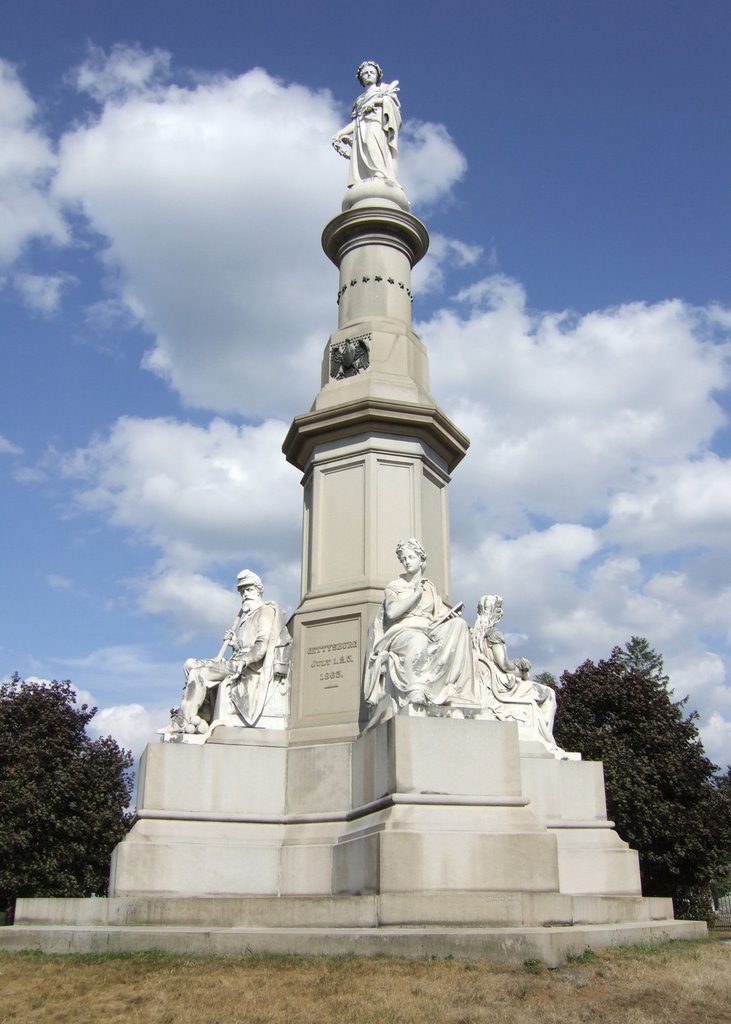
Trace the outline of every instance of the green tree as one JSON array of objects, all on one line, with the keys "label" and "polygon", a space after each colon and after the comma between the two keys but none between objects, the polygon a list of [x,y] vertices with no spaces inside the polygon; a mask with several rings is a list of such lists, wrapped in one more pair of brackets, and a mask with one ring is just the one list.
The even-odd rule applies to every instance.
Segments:
[{"label": "green tree", "polygon": [[697,910],[698,892],[708,894],[710,881],[719,875],[728,859],[731,840],[728,806],[714,774],[716,766],[707,758],[698,735],[696,712],[685,713],[687,699],[673,700],[662,658],[643,638],[633,637],[624,649],[615,648],[608,660],[584,663],[574,672],[563,672],[558,693],[558,709],[555,730],[556,740],[566,749],[580,750],[586,760],[601,760],[604,764],[608,811],[622,837],[639,852],[644,894],[673,896],[678,914]]},{"label": "green tree", "polygon": [[554,675],[546,671],[535,674],[535,681],[543,685],[548,686],[554,690],[558,690],[558,682]]},{"label": "green tree", "polygon": [[133,816],[125,810],[130,798],[132,755],[107,736],[92,741],[85,730],[97,709],[84,704],[76,706],[74,689],[69,681],[49,683],[25,682],[15,675],[10,682],[0,685],[0,913],[12,918],[14,902],[18,896],[86,896],[107,893],[110,853],[129,828]]},{"label": "green tree", "polygon": [[[727,852],[725,866],[715,875],[711,888],[716,900],[723,896],[731,895],[731,841]],[[731,824],[731,766],[728,766],[725,773],[716,777],[715,782],[724,807],[725,820]]]}]

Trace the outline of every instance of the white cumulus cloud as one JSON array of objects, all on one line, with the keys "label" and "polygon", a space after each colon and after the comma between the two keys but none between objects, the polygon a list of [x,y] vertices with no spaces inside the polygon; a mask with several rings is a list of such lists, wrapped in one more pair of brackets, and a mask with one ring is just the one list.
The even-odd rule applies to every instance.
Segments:
[{"label": "white cumulus cloud", "polygon": [[[166,379],[188,405],[255,416],[282,415],[302,406],[317,388],[317,355],[336,323],[336,274],[324,255],[312,249],[324,223],[338,212],[339,198],[345,191],[346,168],[328,142],[343,118],[331,94],[281,82],[258,68],[232,79],[223,76],[183,86],[166,82],[170,62],[165,54],[118,47],[107,56],[95,50],[76,75],[79,84],[103,103],[97,116],[63,135],[54,195],[74,210],[80,211],[105,244],[104,259],[118,273],[119,298],[154,339],[144,365]],[[461,172],[464,159],[441,126],[423,125],[414,130],[403,157],[404,172],[414,203],[447,194]]]},{"label": "white cumulus cloud", "polygon": [[93,738],[111,735],[121,747],[131,751],[136,760],[140,757],[147,743],[159,741],[156,730],[165,726],[169,718],[168,709],[147,707],[139,703],[133,703],[122,705],[113,705],[99,709],[97,713],[88,725],[87,730]]},{"label": "white cumulus cloud", "polygon": [[27,306],[42,315],[49,316],[56,312],[60,306],[63,288],[73,280],[66,274],[46,274],[18,273],[13,276],[13,284]]},{"label": "white cumulus cloud", "polygon": [[[232,579],[228,588],[222,586],[203,574],[174,569],[155,572],[147,579],[140,581],[142,591],[141,606],[147,612],[169,616],[181,633],[186,636],[208,632],[212,648],[216,637],[221,635],[240,606],[235,589],[235,580]],[[206,656],[214,657],[216,651],[211,649]]]},{"label": "white cumulus cloud", "polygon": [[470,614],[480,593],[499,592],[505,597],[505,628],[523,636],[515,653],[529,656],[537,669],[572,669],[588,657],[598,660],[634,635],[644,635],[663,654],[674,685],[706,714],[731,698],[728,670],[731,534],[728,528],[729,460],[712,448],[718,431],[727,426],[730,338],[727,312],[715,306],[699,310],[677,300],[649,304],[635,303],[585,314],[531,311],[520,283],[495,275],[474,284],[418,328],[429,346],[434,394],[473,443],[450,488],[453,547],[453,598],[466,600]]},{"label": "white cumulus cloud", "polygon": [[23,453],[23,449],[0,434],[0,454],[4,454],[19,455]]},{"label": "white cumulus cloud", "polygon": [[476,522],[482,532],[487,524],[513,531],[531,526],[530,515],[574,520],[587,515],[606,517],[610,502],[619,492],[637,493],[658,469],[676,461],[701,457],[727,419],[717,395],[728,384],[731,334],[718,339],[719,319],[711,310],[696,310],[677,300],[648,305],[637,303],[579,316],[568,313],[534,313],[528,309],[524,290],[517,282],[497,275],[463,292],[455,308],[445,307],[418,328],[429,346],[435,395],[472,440],[468,473],[459,472],[455,486],[480,515]]},{"label": "white cumulus cloud", "polygon": [[622,490],[612,497],[609,506],[609,521],[606,532],[608,537],[619,537],[625,545],[631,544],[646,552],[666,549],[681,543],[687,546],[727,544],[729,532],[729,510],[731,506],[731,461],[707,451],[701,458],[648,468],[643,480],[632,490]]},{"label": "white cumulus cloud", "polygon": [[407,120],[399,137],[400,153],[399,175],[405,191],[413,202],[430,204],[444,197],[463,176],[467,168],[467,161],[443,125],[412,120]]},{"label": "white cumulus cloud", "polygon": [[148,52],[138,45],[130,46],[119,44],[114,46],[108,55],[103,48],[91,44],[88,48],[87,58],[75,69],[72,77],[78,90],[87,93],[100,103],[110,100],[119,100],[136,93],[150,90],[154,83],[166,80],[170,72],[170,53],[158,48]]},{"label": "white cumulus cloud", "polygon": [[724,718],[720,712],[714,710],[708,717],[707,721],[701,723],[699,732],[707,754],[711,760],[718,764],[724,770],[731,760],[731,720]]},{"label": "white cumulus cloud", "polygon": [[39,122],[37,107],[22,83],[14,66],[6,60],[0,59],[0,197],[0,266],[11,264],[20,256],[28,242],[35,238],[44,238],[56,244],[64,244],[68,239],[68,231],[57,204],[49,195],[49,181],[57,164],[51,143]]},{"label": "white cumulus cloud", "polygon": [[235,592],[234,580],[225,588],[204,573],[215,565],[249,567],[265,576],[267,596],[290,606],[297,595],[300,551],[301,490],[298,471],[286,463],[280,447],[286,430],[284,423],[273,419],[258,426],[237,426],[216,418],[206,428],[171,419],[145,420],[126,416],[116,422],[108,433],[63,459],[62,471],[78,488],[76,500],[84,510],[104,517],[109,523],[132,532],[157,549],[158,561],[154,570],[137,582],[141,609],[167,615],[181,636],[213,630],[220,632],[231,617]]},{"label": "white cumulus cloud", "polygon": [[286,425],[274,419],[257,426],[237,426],[216,418],[206,428],[172,419],[147,420],[125,416],[115,423],[109,433],[67,457],[64,464],[65,475],[83,482],[78,500],[88,509],[102,511],[115,525],[131,528],[162,549],[170,565],[192,569],[209,561],[251,557],[255,551],[264,559],[275,559],[283,551],[291,555],[296,528],[292,522],[299,510],[298,472],[286,463],[280,449]]}]

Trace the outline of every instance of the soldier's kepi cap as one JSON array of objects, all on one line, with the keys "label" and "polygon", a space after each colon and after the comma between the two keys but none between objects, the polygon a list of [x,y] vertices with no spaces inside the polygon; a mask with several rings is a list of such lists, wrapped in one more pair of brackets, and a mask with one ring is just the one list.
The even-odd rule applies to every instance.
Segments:
[{"label": "soldier's kepi cap", "polygon": [[257,574],[250,570],[244,569],[237,575],[237,591],[251,585],[256,586],[260,591],[263,590],[263,584],[261,579]]}]

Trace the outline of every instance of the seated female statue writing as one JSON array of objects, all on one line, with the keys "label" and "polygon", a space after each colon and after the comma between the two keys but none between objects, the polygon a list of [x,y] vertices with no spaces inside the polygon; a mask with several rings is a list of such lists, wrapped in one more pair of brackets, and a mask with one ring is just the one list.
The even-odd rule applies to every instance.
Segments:
[{"label": "seated female statue writing", "polygon": [[366,669],[365,698],[373,706],[386,699],[395,710],[411,705],[420,705],[428,711],[431,704],[478,711],[479,703],[475,690],[469,628],[460,616],[461,606],[450,608],[444,604],[433,583],[424,576],[426,552],[418,540],[412,538],[398,543],[396,553],[405,571],[387,585],[382,607],[372,632],[372,645]]}]

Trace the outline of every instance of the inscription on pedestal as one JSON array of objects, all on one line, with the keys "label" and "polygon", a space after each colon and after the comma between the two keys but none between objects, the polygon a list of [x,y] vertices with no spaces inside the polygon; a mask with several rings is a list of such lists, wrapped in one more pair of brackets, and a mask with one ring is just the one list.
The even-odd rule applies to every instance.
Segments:
[{"label": "inscription on pedestal", "polygon": [[345,675],[346,666],[354,662],[354,654],[341,654],[333,653],[343,648],[352,648],[357,650],[357,644],[354,640],[343,644],[328,644],[309,648],[307,653],[310,655],[330,653],[331,657],[315,657],[310,661],[309,670],[319,670],[319,680],[323,685],[325,689],[336,689]]},{"label": "inscription on pedestal", "polygon": [[339,715],[351,709],[357,709],[360,696],[362,661],[360,646],[360,616],[354,616],[333,621],[303,623],[299,658],[300,674],[300,708],[305,711],[304,718],[326,718],[331,715]]}]

